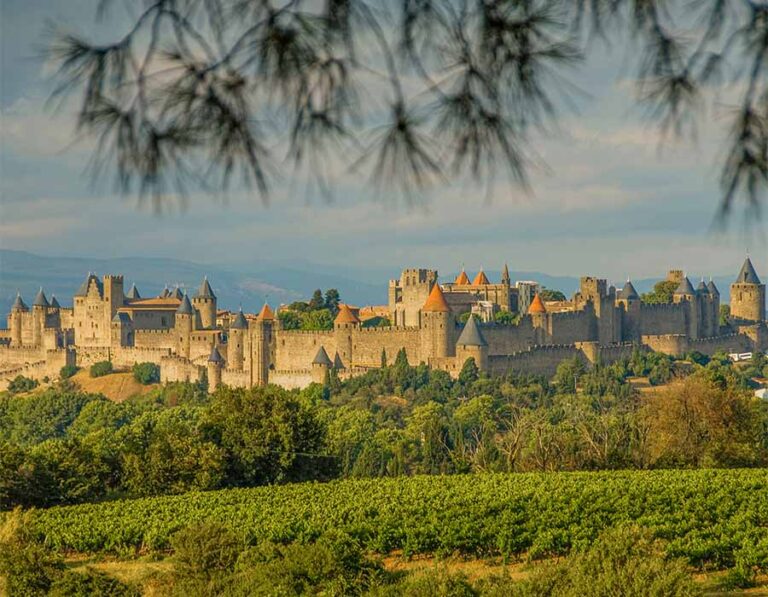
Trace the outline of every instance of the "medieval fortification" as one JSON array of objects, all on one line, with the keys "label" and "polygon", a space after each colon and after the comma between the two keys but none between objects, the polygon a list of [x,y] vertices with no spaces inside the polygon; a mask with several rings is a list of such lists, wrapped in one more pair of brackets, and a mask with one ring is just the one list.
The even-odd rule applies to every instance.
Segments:
[{"label": "medieval fortification", "polygon": [[[17,375],[55,379],[64,365],[85,366],[108,359],[117,368],[150,361],[160,365],[162,381],[196,381],[207,377],[210,390],[222,384],[243,388],[271,383],[299,388],[324,378],[332,368],[343,378],[392,362],[402,348],[412,364],[424,363],[457,376],[467,358],[473,357],[480,369],[494,375],[517,370],[550,375],[562,360],[579,354],[589,363],[610,363],[638,349],[650,349],[678,356],[694,350],[708,355],[718,351],[743,352],[768,349],[766,318],[766,286],[760,280],[750,260],[746,259],[731,289],[730,319],[721,326],[719,291],[711,281],[694,287],[681,271],[673,270],[667,276],[677,284],[671,304],[644,304],[630,281],[620,291],[598,278],[581,277],[580,288],[569,301],[544,303],[534,282],[511,282],[506,265],[500,283],[491,283],[482,271],[471,281],[464,271],[451,283],[439,283],[436,270],[407,269],[388,285],[388,305],[364,310],[341,304],[332,331],[286,330],[266,303],[258,314],[231,313],[217,310],[217,297],[206,278],[192,297],[166,289],[158,297],[142,298],[134,285],[126,294],[121,275],[88,275],[74,296],[72,307],[63,307],[41,289],[29,306],[18,295],[7,318],[7,328],[0,331],[0,390]],[[366,327],[362,312],[388,313],[389,327]],[[499,310],[521,315],[514,324],[493,323]],[[472,314],[463,326],[459,322],[468,311]]]}]

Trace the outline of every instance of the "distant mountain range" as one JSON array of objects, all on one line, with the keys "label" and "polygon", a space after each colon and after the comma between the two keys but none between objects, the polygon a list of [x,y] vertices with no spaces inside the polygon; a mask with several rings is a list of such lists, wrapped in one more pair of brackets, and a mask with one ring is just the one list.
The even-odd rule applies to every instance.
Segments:
[{"label": "distant mountain range", "polygon": [[[29,305],[41,285],[49,298],[54,293],[63,306],[71,305],[72,296],[90,271],[101,275],[112,273],[124,275],[126,292],[134,282],[143,297],[156,296],[166,284],[194,292],[206,274],[218,296],[220,308],[236,309],[241,304],[246,311],[256,311],[266,298],[273,305],[308,298],[316,288],[338,288],[343,301],[358,305],[387,303],[387,280],[399,276],[399,269],[345,268],[297,262],[285,264],[277,262],[260,262],[247,266],[227,266],[203,264],[169,258],[117,258],[111,259],[43,256],[21,251],[0,249],[0,313],[8,312],[18,289]],[[548,288],[560,290],[569,296],[578,289],[579,277],[554,276],[539,272],[511,271],[512,280],[534,280]],[[727,302],[731,277],[716,277],[715,281],[721,292],[723,301]],[[632,280],[639,293],[649,290],[658,279]],[[485,271],[492,282],[500,278],[500,271]],[[440,275],[442,281],[455,279],[457,272]],[[691,276],[695,286],[697,280]]]}]

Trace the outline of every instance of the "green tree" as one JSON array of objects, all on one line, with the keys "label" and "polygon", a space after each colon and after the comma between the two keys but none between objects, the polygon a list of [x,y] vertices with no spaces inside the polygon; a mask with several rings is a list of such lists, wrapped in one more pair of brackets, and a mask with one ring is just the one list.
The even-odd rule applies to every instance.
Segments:
[{"label": "green tree", "polygon": [[78,369],[75,365],[65,365],[60,369],[60,373],[59,375],[62,380],[67,379],[71,377],[77,373]]},{"label": "green tree", "polygon": [[38,381],[18,374],[15,378],[10,381],[7,387],[8,393],[15,394],[28,392],[40,385]]},{"label": "green tree", "polygon": [[721,304],[719,311],[719,325],[723,327],[727,326],[729,322],[731,310],[729,304]]},{"label": "green tree", "polygon": [[549,289],[543,288],[540,293],[540,296],[543,301],[567,301],[566,297],[564,293],[558,290]]},{"label": "green tree", "polygon": [[673,295],[678,285],[679,284],[674,281],[663,280],[656,283],[652,291],[648,293],[641,294],[641,301],[648,304],[663,304],[672,303],[673,299]]},{"label": "green tree", "polygon": [[325,308],[325,302],[322,291],[320,289],[316,289],[314,292],[312,297],[308,303],[309,309],[313,311]]},{"label": "green tree", "polygon": [[301,314],[301,329],[306,330],[329,330],[333,329],[333,323],[334,319],[331,313],[328,309],[323,308],[311,311]]},{"label": "green tree", "polygon": [[572,358],[561,361],[557,367],[555,375],[552,381],[556,388],[558,393],[565,394],[572,394],[576,392],[576,385],[585,373],[586,369],[585,365],[582,359],[577,356]]},{"label": "green tree", "polygon": [[467,386],[473,383],[479,379],[479,371],[475,359],[472,357],[468,357],[465,361],[460,372],[458,379],[460,384]]},{"label": "green tree", "polygon": [[287,309],[282,309],[278,312],[277,316],[285,330],[291,330],[300,329],[302,324],[302,318],[296,311]]},{"label": "green tree", "polygon": [[90,368],[89,372],[91,378],[101,377],[109,374],[113,372],[113,366],[111,361],[101,361],[93,364]]},{"label": "green tree", "polygon": [[137,363],[133,365],[132,372],[134,379],[138,382],[144,385],[148,385],[160,382],[160,368],[157,364],[149,362],[142,363]]},{"label": "green tree", "polygon": [[503,325],[513,325],[519,322],[519,317],[510,311],[498,311],[495,315],[494,319],[496,323]]},{"label": "green tree", "polygon": [[331,313],[335,316],[338,311],[339,306],[340,302],[340,295],[338,290],[334,288],[326,290],[324,300],[324,308],[328,309]]}]

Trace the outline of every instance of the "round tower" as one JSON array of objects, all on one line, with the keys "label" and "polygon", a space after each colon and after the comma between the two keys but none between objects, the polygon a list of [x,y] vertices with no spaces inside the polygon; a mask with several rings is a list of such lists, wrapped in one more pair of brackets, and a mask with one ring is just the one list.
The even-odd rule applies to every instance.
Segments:
[{"label": "round tower", "polygon": [[352,348],[352,333],[360,326],[360,320],[345,303],[339,306],[339,311],[334,321],[334,336],[336,344],[336,352],[344,364],[351,365],[353,359]]},{"label": "round tower", "polygon": [[454,347],[452,341],[453,322],[451,310],[437,281],[433,286],[428,297],[421,310],[421,327],[420,336],[421,360],[427,363],[433,358],[443,358],[452,355]]},{"label": "round tower", "polygon": [[686,334],[690,340],[698,339],[700,335],[699,325],[700,321],[700,305],[697,294],[688,278],[684,276],[673,294],[673,302],[676,304],[683,304],[686,308]]},{"label": "round tower", "polygon": [[269,368],[271,360],[271,353],[272,337],[275,320],[274,314],[268,304],[265,303],[257,317],[256,321],[250,326],[251,366],[251,376],[253,385],[262,386],[267,385],[269,378]]},{"label": "round tower", "polygon": [[470,315],[456,343],[456,358],[459,366],[463,366],[464,362],[469,358],[473,358],[479,370],[484,371],[488,371],[488,345],[482,334],[479,326],[474,315]]},{"label": "round tower", "polygon": [[749,257],[747,257],[736,280],[731,286],[731,317],[735,322],[754,323],[765,321],[766,316],[766,286],[760,280]]},{"label": "round tower", "polygon": [[43,333],[45,325],[47,311],[49,307],[49,303],[45,295],[42,286],[34,299],[32,307],[32,345],[36,347],[42,346]]},{"label": "round tower", "polygon": [[10,321],[11,346],[16,347],[22,346],[23,314],[29,311],[19,292],[11,308]]},{"label": "round tower", "polygon": [[541,298],[539,293],[536,293],[528,309],[528,314],[531,318],[532,324],[534,331],[534,344],[539,345],[546,344],[547,336],[548,320],[546,308]]},{"label": "round tower", "polygon": [[221,386],[222,380],[222,369],[224,364],[224,360],[216,347],[214,345],[207,362],[208,392],[213,393],[217,388]]},{"label": "round tower", "polygon": [[194,323],[195,313],[187,295],[185,293],[180,304],[175,313],[174,329],[175,329],[177,344],[177,354],[188,359],[190,356],[191,335],[194,328],[193,321]]},{"label": "round tower", "polygon": [[248,329],[248,325],[241,308],[229,328],[228,352],[229,368],[235,370],[239,371],[243,370],[246,333]]},{"label": "round tower", "polygon": [[201,323],[203,329],[212,329],[216,327],[217,299],[206,277],[205,277],[192,301],[194,308],[199,312]]},{"label": "round tower", "polygon": [[617,299],[617,304],[623,307],[622,322],[623,339],[631,341],[640,341],[640,316],[641,300],[635,288],[628,278]]},{"label": "round tower", "polygon": [[314,383],[325,384],[329,372],[333,365],[333,364],[323,346],[321,346],[311,364],[312,376],[312,380]]}]

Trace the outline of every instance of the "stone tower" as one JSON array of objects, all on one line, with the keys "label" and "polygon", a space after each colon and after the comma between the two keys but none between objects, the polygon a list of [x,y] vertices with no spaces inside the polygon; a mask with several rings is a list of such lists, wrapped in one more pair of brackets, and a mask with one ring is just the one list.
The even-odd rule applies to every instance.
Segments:
[{"label": "stone tower", "polygon": [[389,307],[392,325],[415,327],[420,325],[420,310],[429,295],[433,285],[437,283],[437,272],[429,269],[404,269],[399,280],[391,280],[389,284]]},{"label": "stone tower", "polygon": [[617,303],[623,307],[622,320],[622,330],[623,340],[636,342],[640,340],[641,333],[641,318],[640,320],[641,301],[637,291],[629,279],[628,279],[617,298]]},{"label": "stone tower", "polygon": [[696,289],[696,293],[698,302],[699,314],[699,333],[700,337],[710,337],[716,334],[713,325],[713,314],[712,312],[714,307],[707,283],[702,278]]},{"label": "stone tower", "polygon": [[272,342],[273,328],[275,324],[275,317],[269,305],[265,303],[257,317],[256,321],[252,323],[250,330],[251,370],[252,384],[258,386],[263,386],[267,384],[269,379],[269,369],[271,361],[271,348]]},{"label": "stone tower", "polygon": [[244,362],[245,346],[245,341],[247,337],[248,324],[243,314],[242,309],[240,309],[236,317],[230,326],[229,330],[228,349],[228,364],[230,369],[242,371]]},{"label": "stone tower", "polygon": [[185,294],[175,314],[175,321],[174,325],[177,343],[177,354],[182,357],[189,358],[190,354],[191,335],[194,327],[195,312],[191,304],[187,295]]},{"label": "stone tower", "polygon": [[346,304],[339,305],[339,311],[334,321],[334,332],[337,354],[346,367],[351,367],[353,358],[352,349],[352,337],[353,331],[359,327],[360,321]]},{"label": "stone tower", "polygon": [[205,277],[192,300],[192,304],[199,313],[202,327],[204,329],[212,329],[216,327],[217,299],[206,277]]},{"label": "stone tower", "polygon": [[452,341],[454,324],[450,308],[439,285],[435,282],[428,297],[421,310],[421,324],[420,337],[421,359],[428,364],[430,358],[441,358],[452,356],[454,345]]},{"label": "stone tower", "polygon": [[23,325],[23,314],[29,311],[19,292],[12,306],[9,325],[11,334],[11,346],[16,347],[21,347],[23,343],[22,329]]},{"label": "stone tower", "polygon": [[711,278],[707,285],[707,286],[712,304],[712,318],[713,316],[712,325],[714,335],[719,335],[720,331],[720,292]]},{"label": "stone tower", "polygon": [[124,305],[124,294],[123,287],[124,281],[122,275],[105,275],[103,279],[103,299],[105,303],[105,317],[107,325],[105,327],[109,330],[109,325],[112,321],[118,309]]},{"label": "stone tower", "polygon": [[43,339],[43,330],[45,329],[46,315],[49,307],[49,303],[41,286],[34,300],[32,306],[32,345],[36,347],[41,347]]},{"label": "stone tower", "polygon": [[222,380],[222,369],[224,364],[224,360],[216,347],[214,346],[207,361],[208,392],[213,393],[217,388],[221,386]]},{"label": "stone tower", "polygon": [[114,348],[122,346],[129,346],[133,344],[132,339],[133,339],[132,332],[133,328],[132,321],[126,313],[117,312],[111,322],[111,331],[110,346]]},{"label": "stone tower", "polygon": [[672,295],[674,304],[684,304],[686,308],[686,334],[688,338],[694,340],[700,337],[699,329],[700,315],[700,303],[699,298],[688,277],[684,277]]},{"label": "stone tower", "polygon": [[480,371],[488,371],[488,345],[480,330],[474,315],[471,314],[456,343],[456,353],[457,361],[461,366],[469,357],[474,358],[476,365]]},{"label": "stone tower", "polygon": [[312,381],[316,383],[323,384],[325,383],[328,373],[333,365],[324,347],[321,346],[311,364],[312,376]]},{"label": "stone tower", "polygon": [[534,343],[538,345],[542,345],[547,343],[548,329],[548,320],[546,308],[538,292],[528,308],[528,314],[531,318],[534,331]]},{"label": "stone tower", "polygon": [[764,321],[766,317],[766,286],[760,280],[749,257],[747,257],[736,280],[731,286],[731,318],[737,323],[755,323]]}]

